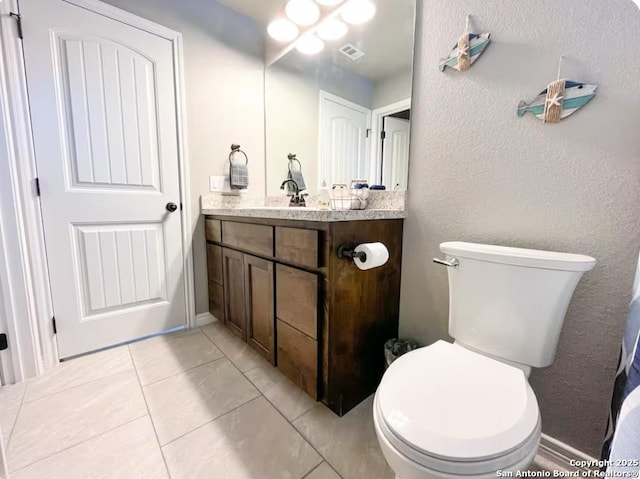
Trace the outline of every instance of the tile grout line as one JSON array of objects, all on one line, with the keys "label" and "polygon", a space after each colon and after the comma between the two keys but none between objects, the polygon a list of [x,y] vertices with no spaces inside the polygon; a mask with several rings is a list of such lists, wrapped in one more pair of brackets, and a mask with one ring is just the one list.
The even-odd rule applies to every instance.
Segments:
[{"label": "tile grout line", "polygon": [[171,473],[170,471],[160,443],[158,435],[153,418],[150,411],[147,401],[147,399],[144,393],[144,388],[141,383],[140,379],[135,363],[132,352],[128,344],[127,348],[129,352],[138,383],[139,388],[143,398],[147,412],[153,428],[156,439],[157,444],[161,454],[167,475],[171,479]]},{"label": "tile grout line", "polygon": [[[150,336],[140,339],[133,340],[127,343],[124,343],[124,346],[129,347],[132,345],[140,345],[133,350],[142,350],[155,345],[153,344],[141,345],[150,339],[165,338],[174,341],[181,338],[186,337],[197,332],[198,332],[199,328],[194,328],[192,329],[186,329],[169,333],[163,333]],[[178,335],[172,338],[173,334],[177,334]],[[129,348],[130,352],[134,351]]]},{"label": "tile grout line", "polygon": [[[48,398],[57,394],[70,391],[76,388],[97,382],[114,376],[130,370],[134,369],[133,363],[131,366],[113,373],[94,379],[63,389],[61,389],[27,401],[22,400],[24,404],[30,404],[40,400]],[[26,389],[25,391],[25,398],[26,396]]]},{"label": "tile grout line", "polygon": [[9,450],[9,446],[19,417],[24,403],[24,399],[26,395],[27,388],[29,387],[29,382],[27,382],[22,393],[19,406],[9,434],[6,443],[6,448],[5,453],[7,462],[6,467],[8,472],[9,467],[9,463],[10,459],[8,454]]},{"label": "tile grout line", "polygon": [[169,379],[184,373],[189,372],[200,367],[213,363],[222,359],[228,359],[223,356],[191,367],[186,369],[182,369],[172,374],[161,379],[156,380],[150,383],[144,384],[140,381],[140,386],[144,388],[154,385],[167,379]]},{"label": "tile grout line", "polygon": [[239,371],[241,375],[243,374],[231,360],[227,356],[222,350],[208,335],[202,331],[200,327],[193,328],[210,341],[210,343],[218,349],[223,356],[191,368],[186,370],[182,370],[170,376],[143,386],[141,382],[135,366],[135,361],[133,358],[133,352],[128,347],[138,380],[139,384],[141,388],[147,409],[156,437],[157,443],[160,449],[167,473],[171,479],[171,476],[163,448],[168,445],[205,426],[236,410],[241,407],[259,398],[262,394],[259,389],[254,386],[250,383],[257,391],[258,395],[209,421],[179,436],[164,444],[161,444],[155,426],[144,392],[144,388],[170,378],[205,365],[224,359],[228,361],[231,365]]},{"label": "tile grout line", "polygon": [[[288,420],[276,406],[265,396],[260,392],[264,398],[275,410],[303,440],[307,445],[316,452],[321,459],[321,461],[303,476],[302,475],[302,479],[306,477],[324,462],[326,462],[335,470],[334,466],[329,461],[311,442],[308,438],[303,435],[293,424],[292,422]],[[299,416],[299,417],[305,414],[311,410],[310,408],[309,410]]]},{"label": "tile grout line", "polygon": [[[322,460],[302,477],[308,476],[324,462],[333,467],[327,460],[293,425],[265,395],[255,385],[245,374],[261,367],[256,366],[243,372],[224,352],[212,338],[202,331],[201,327],[197,327],[193,333],[184,334],[186,336],[198,332],[206,337],[220,352],[223,356],[181,371],[143,386],[134,359],[130,344],[123,345],[127,350],[131,362],[131,366],[111,374],[67,388],[46,394],[26,402],[25,401],[30,383],[26,385],[22,393],[19,407],[7,443],[7,451],[24,404],[29,404],[83,386],[117,375],[132,369],[135,374],[145,402],[146,413],[140,416],[90,437],[84,440],[29,463],[12,472],[17,472],[57,455],[140,419],[147,416],[151,421],[157,443],[161,453],[167,474],[171,476],[164,454],[163,447],[213,422],[262,397],[274,408],[277,412],[319,456]],[[250,399],[228,411],[182,435],[162,445],[159,440],[153,419],[144,392],[144,388],[165,380],[217,361],[225,358],[256,390],[257,396]],[[310,408],[295,418],[296,420],[310,410]]]},{"label": "tile grout line", "polygon": [[[276,411],[292,428],[318,455],[323,460],[304,475],[301,479],[304,479],[322,464],[322,462],[326,462],[335,473],[342,479],[342,477],[337,471],[335,467],[311,442],[304,434],[294,426],[293,422],[297,420],[310,411],[321,401],[316,401],[312,407],[297,416],[297,417],[290,421],[286,418],[274,403],[268,399],[260,389],[256,387],[246,373],[250,372],[261,367],[262,366],[256,366],[244,372],[240,370],[237,366],[224,352],[211,337],[210,337],[203,331],[201,331],[222,353],[225,357],[245,378],[258,392]],[[222,415],[210,422],[214,421],[237,409],[242,406],[238,406],[238,407]],[[273,367],[269,362],[265,360],[265,363]],[[244,405],[258,398],[255,398],[242,405]],[[197,427],[194,431],[198,429],[203,426]]]},{"label": "tile grout line", "polygon": [[321,467],[323,463],[326,463],[333,472],[337,475],[339,479],[343,479],[342,477],[329,462],[325,460],[323,461],[306,474],[300,479],[305,479],[309,477],[313,472],[317,470]]},{"label": "tile grout line", "polygon": [[[221,350],[227,359],[245,378],[259,393],[291,427],[303,440],[307,444],[315,451],[322,460],[314,467],[304,475],[301,479],[303,479],[320,466],[325,461],[339,477],[343,477],[335,471],[335,466],[329,462],[329,460],[312,444],[310,440],[301,433],[293,424],[293,422],[312,410],[316,405],[315,403],[312,407],[300,414],[294,419],[290,421],[287,417],[285,417],[275,404],[271,401],[266,396],[251,380],[246,373],[250,372],[261,367],[262,366],[257,366],[246,371],[242,371],[227,357],[225,353]],[[203,332],[210,340],[214,345],[218,346],[207,334]],[[232,411],[230,411],[215,419],[218,419]],[[265,360],[265,363],[273,367],[269,362]],[[316,401],[317,403],[321,401]]]},{"label": "tile grout line", "polygon": [[68,450],[83,444],[87,442],[111,432],[118,428],[123,427],[143,418],[148,416],[148,414],[144,414],[128,421],[124,423],[111,428],[100,433],[90,437],[77,443],[64,448],[49,455],[38,459],[23,466],[18,469],[8,471],[12,474],[20,471],[52,457],[62,453]]},{"label": "tile grout line", "polygon": [[224,413],[220,415],[215,418],[210,420],[205,423],[200,425],[189,431],[175,438],[161,446],[161,448],[165,447],[204,427],[218,420],[244,406],[258,399],[262,396],[258,389],[258,396],[254,397]]},{"label": "tile grout line", "polygon": [[[244,372],[237,367],[218,346],[212,338],[202,331],[203,334],[224,354],[227,359],[245,378],[276,411],[304,441],[307,444],[315,451],[322,460],[322,461],[303,476],[302,479],[306,477],[324,462],[326,462],[339,477],[343,478],[336,470],[334,465],[312,444],[310,440],[306,437],[292,423],[313,409],[320,401],[316,401],[316,404],[296,417],[296,418],[290,421],[286,418],[273,402],[270,401],[255,385],[246,374],[262,366],[257,366]],[[216,420],[231,412],[231,410],[215,419]],[[265,363],[273,367],[269,362],[265,360]]]},{"label": "tile grout line", "polygon": [[[221,359],[226,358],[223,351],[202,331],[198,330],[200,329],[195,327],[192,333],[182,334],[178,337],[180,338],[199,332],[213,344],[223,356],[196,365],[185,369],[181,369],[165,377],[143,385],[139,378],[139,382],[142,388],[156,384],[166,379],[176,376],[185,372],[190,371],[201,366],[212,363]],[[137,369],[135,366],[135,360],[133,357],[133,350],[129,349],[129,353],[133,363],[137,374]],[[135,351],[145,349],[150,346],[147,346],[136,349]],[[159,336],[154,336],[146,339],[151,339]],[[125,345],[128,347],[131,343]]]}]

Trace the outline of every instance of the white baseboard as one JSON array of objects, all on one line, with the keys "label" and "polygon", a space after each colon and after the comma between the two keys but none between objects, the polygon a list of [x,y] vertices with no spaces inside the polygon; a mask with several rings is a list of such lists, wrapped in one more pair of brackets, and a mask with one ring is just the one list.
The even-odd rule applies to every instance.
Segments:
[{"label": "white baseboard", "polygon": [[219,321],[218,320],[218,319],[210,313],[206,312],[207,313],[203,313],[196,315],[196,326],[199,327]]},{"label": "white baseboard", "polygon": [[541,441],[534,463],[539,468],[550,471],[556,470],[565,471],[576,471],[585,472],[585,477],[588,472],[599,468],[599,460],[583,452],[576,449],[571,446],[543,433]]}]

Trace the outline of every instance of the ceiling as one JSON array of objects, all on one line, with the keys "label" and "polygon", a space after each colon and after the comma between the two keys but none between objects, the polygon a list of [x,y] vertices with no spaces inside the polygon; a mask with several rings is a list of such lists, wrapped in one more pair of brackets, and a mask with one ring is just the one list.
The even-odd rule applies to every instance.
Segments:
[{"label": "ceiling", "polygon": [[[377,8],[376,16],[365,25],[351,26],[348,36],[334,42],[327,42],[325,50],[315,58],[334,62],[374,81],[411,70],[413,60],[413,47],[415,7],[415,0],[373,0]],[[287,0],[218,0],[219,2],[252,19],[265,28],[274,19],[281,15]],[[365,56],[354,61],[337,51],[348,42],[365,52]],[[288,55],[302,55],[294,50]]]}]

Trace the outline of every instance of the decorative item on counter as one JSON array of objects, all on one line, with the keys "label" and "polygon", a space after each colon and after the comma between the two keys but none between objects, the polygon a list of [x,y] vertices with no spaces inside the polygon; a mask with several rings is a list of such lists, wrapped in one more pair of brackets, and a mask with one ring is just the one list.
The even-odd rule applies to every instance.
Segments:
[{"label": "decorative item on counter", "polygon": [[484,51],[490,42],[490,33],[475,34],[470,32],[470,16],[467,14],[466,28],[465,33],[458,39],[458,43],[454,46],[448,57],[441,60],[439,67],[440,71],[444,71],[447,66],[462,72],[468,70]]},{"label": "decorative item on counter", "polygon": [[351,195],[349,189],[346,184],[333,184],[331,191],[331,209],[336,210],[351,210]]},{"label": "decorative item on counter", "polygon": [[326,180],[323,179],[320,187],[318,193],[318,200],[320,209],[325,210],[330,209],[331,201],[331,194],[327,184]]},{"label": "decorative item on counter", "polygon": [[[232,189],[247,189],[249,183],[248,172],[248,158],[245,152],[240,149],[240,145],[236,144],[231,144],[231,151],[229,155],[230,171],[230,185]],[[239,153],[244,156],[245,164],[235,162],[235,155]]]},{"label": "decorative item on counter", "polygon": [[[299,193],[306,189],[306,184],[302,172],[301,161],[297,158],[296,154],[290,153],[288,156],[288,169],[287,178],[293,180],[298,186]],[[295,193],[294,189],[291,184],[287,184],[287,195],[290,196],[294,195]],[[296,170],[294,162],[297,163],[298,167]]]},{"label": "decorative item on counter", "polygon": [[554,81],[534,99],[528,103],[521,101],[518,106],[517,113],[518,117],[522,117],[528,112],[534,115],[545,123],[556,123],[576,112],[594,98],[597,86],[560,78],[563,58],[561,55],[558,67],[557,79]]},{"label": "decorative item on counter", "polygon": [[369,192],[369,187],[366,180],[352,180],[351,185],[351,210],[361,210],[366,209],[368,204]]}]

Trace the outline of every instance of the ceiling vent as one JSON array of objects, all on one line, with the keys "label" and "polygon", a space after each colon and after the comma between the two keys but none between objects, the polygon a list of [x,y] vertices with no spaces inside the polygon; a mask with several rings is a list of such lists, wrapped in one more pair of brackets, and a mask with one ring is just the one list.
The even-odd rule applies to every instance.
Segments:
[{"label": "ceiling vent", "polygon": [[346,56],[350,59],[354,61],[359,59],[365,55],[365,53],[352,44],[348,43],[339,49],[339,52]]}]

